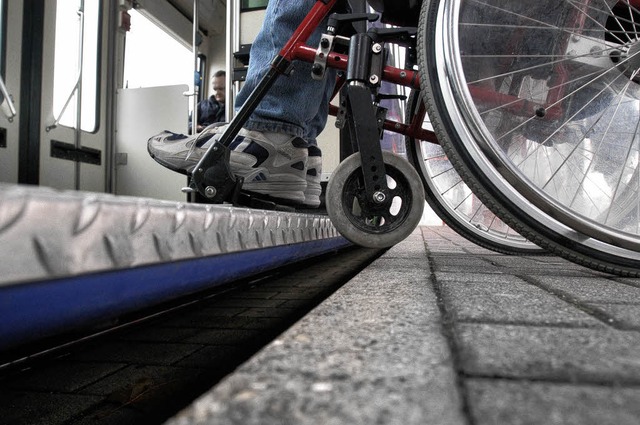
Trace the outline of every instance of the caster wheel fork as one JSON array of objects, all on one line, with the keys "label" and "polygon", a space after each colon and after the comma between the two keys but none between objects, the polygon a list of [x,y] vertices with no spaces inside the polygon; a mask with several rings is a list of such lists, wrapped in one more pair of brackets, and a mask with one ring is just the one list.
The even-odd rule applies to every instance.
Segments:
[{"label": "caster wheel fork", "polygon": [[384,248],[389,247],[405,239],[418,225],[422,216],[425,202],[424,190],[419,176],[413,167],[404,159],[389,152],[383,152],[383,158],[389,190],[385,193],[377,193],[376,200],[364,199],[365,193],[360,153],[355,153],[342,162],[333,173],[327,187],[326,198],[327,211],[334,225],[343,236],[355,244],[371,248]]}]

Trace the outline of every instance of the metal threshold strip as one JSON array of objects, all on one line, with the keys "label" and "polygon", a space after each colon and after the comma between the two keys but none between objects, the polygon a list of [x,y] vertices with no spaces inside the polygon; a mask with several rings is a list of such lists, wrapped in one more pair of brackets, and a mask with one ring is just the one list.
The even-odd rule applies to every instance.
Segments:
[{"label": "metal threshold strip", "polygon": [[99,320],[103,320],[287,264],[348,246],[349,242],[338,234],[327,216],[237,208],[224,205],[193,204],[24,186],[0,185],[0,253],[4,260],[0,267],[0,351]]}]

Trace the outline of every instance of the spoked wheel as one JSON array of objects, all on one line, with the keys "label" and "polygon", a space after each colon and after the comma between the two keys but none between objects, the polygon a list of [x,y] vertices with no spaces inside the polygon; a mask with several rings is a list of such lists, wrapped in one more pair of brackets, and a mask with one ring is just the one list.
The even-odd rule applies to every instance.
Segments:
[{"label": "spoked wheel", "polygon": [[425,201],[423,188],[417,173],[406,160],[389,152],[383,152],[387,184],[390,190],[375,203],[364,199],[365,193],[360,153],[355,153],[342,162],[333,173],[327,187],[326,198],[327,211],[336,229],[348,240],[364,247],[379,248],[389,247],[403,240],[414,230],[421,220]]},{"label": "spoked wheel", "polygon": [[421,78],[429,115],[448,158],[468,185],[505,222],[532,241],[569,259],[596,269],[632,276],[640,276],[640,1],[598,0],[547,0],[527,1],[497,0],[425,0],[422,7],[418,49]]},{"label": "spoked wheel", "polygon": [[[409,158],[422,178],[426,194],[426,200],[434,211],[445,223],[459,234],[478,245],[504,254],[527,255],[547,254],[547,251],[534,244],[512,229],[486,207],[464,182],[449,160],[440,145],[407,137],[406,145]],[[412,123],[414,118],[422,122],[424,126],[430,124],[419,91],[412,91],[407,102],[407,122]]]}]

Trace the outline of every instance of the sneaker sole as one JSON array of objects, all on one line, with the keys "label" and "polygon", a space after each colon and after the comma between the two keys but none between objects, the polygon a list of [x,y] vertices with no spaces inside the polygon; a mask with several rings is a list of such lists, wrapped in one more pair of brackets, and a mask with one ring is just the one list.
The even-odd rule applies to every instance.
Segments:
[{"label": "sneaker sole", "polygon": [[243,183],[242,190],[244,190],[279,199],[285,200],[302,204],[305,200],[304,189],[306,185],[306,182],[299,184],[293,186],[291,182],[264,181],[266,182]]},{"label": "sneaker sole", "polygon": [[320,184],[315,185],[311,184],[311,186],[307,181],[307,188],[304,192],[305,199],[303,204],[310,207],[315,208],[319,207],[321,203],[320,198],[322,191]]}]

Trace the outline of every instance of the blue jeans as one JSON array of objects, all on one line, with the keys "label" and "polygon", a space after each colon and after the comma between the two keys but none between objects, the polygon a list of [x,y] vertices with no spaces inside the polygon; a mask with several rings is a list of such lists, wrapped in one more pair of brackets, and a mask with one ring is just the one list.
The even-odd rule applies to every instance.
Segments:
[{"label": "blue jeans", "polygon": [[[328,72],[323,81],[311,79],[311,64],[295,60],[293,72],[288,76],[279,76],[243,128],[252,130],[283,133],[301,137],[314,144],[317,136],[324,128],[327,120],[329,103],[335,83],[335,72]],[[236,108],[240,108],[265,74],[269,70],[272,59],[277,55],[314,4],[316,0],[269,0],[263,25],[251,47],[250,60],[246,81],[236,99]],[[306,44],[317,47],[321,35],[326,29],[326,20],[314,32]]]}]

